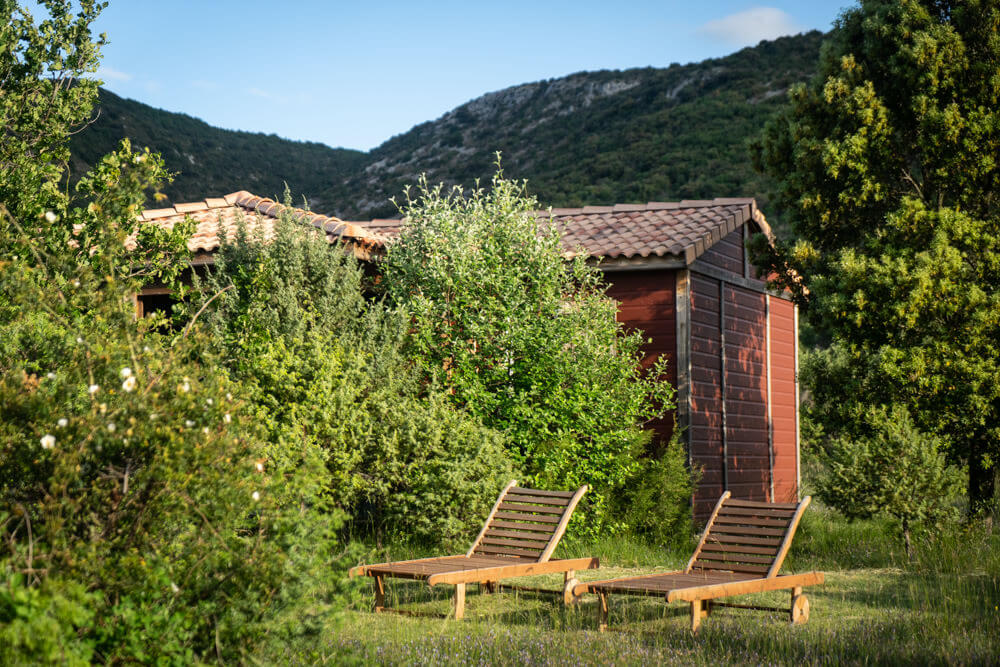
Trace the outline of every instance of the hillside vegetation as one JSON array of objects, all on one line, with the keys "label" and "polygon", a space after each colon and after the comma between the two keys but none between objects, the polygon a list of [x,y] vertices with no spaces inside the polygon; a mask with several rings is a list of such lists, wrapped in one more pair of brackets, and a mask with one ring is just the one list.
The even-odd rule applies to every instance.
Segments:
[{"label": "hillside vegetation", "polygon": [[728,56],[687,65],[614,71],[585,72],[488,93],[390,140],[367,153],[287,140],[271,135],[222,130],[185,115],[166,112],[101,90],[99,118],[73,139],[73,170],[77,175],[124,136],[163,154],[168,168],[179,175],[161,191],[172,201],[188,201],[240,189],[274,197],[288,184],[294,193],[305,196],[315,210],[353,220],[397,214],[390,199],[425,171],[431,182],[469,183],[492,175],[495,150],[502,151],[507,172],[529,181],[529,189],[543,204],[559,206],[751,195],[767,200],[766,182],[750,167],[746,143],[785,102],[785,92],[792,83],[807,80],[815,70],[823,34],[815,32],[758,44]]}]

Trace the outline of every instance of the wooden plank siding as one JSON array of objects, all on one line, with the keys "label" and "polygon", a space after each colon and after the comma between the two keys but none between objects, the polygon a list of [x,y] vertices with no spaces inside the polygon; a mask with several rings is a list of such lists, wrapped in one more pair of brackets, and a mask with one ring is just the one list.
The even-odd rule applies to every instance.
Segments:
[{"label": "wooden plank siding", "polygon": [[[643,345],[643,366],[647,367],[661,356],[666,356],[668,363],[668,378],[673,386],[677,386],[676,292],[676,270],[649,270],[645,271],[620,271],[604,274],[610,285],[606,294],[619,302],[617,319],[629,328],[642,330],[646,339],[653,341]],[[654,449],[657,443],[669,441],[674,429],[674,416],[669,416],[650,425],[655,434]]]},{"label": "wooden plank siding", "polygon": [[[678,390],[679,419],[686,428],[685,440],[691,465],[701,470],[701,480],[693,495],[693,514],[699,520],[707,519],[723,491],[730,491],[734,499],[776,502],[797,502],[799,490],[798,463],[797,321],[794,303],[766,291],[766,284],[756,278],[745,249],[745,232],[741,227],[710,247],[686,269],[618,269],[606,272],[609,296],[619,301],[618,320],[631,328],[641,329],[651,342],[644,345],[644,366],[660,355],[668,355],[670,380]],[[671,437],[674,421],[672,417],[653,425],[660,443]],[[684,364],[683,378],[678,375],[678,359]],[[684,281],[687,299],[677,290]]]},{"label": "wooden plank siding", "polygon": [[725,489],[727,483],[724,452],[722,360],[720,281],[693,273],[691,277],[691,411],[688,441],[692,465],[701,470],[701,480],[694,494],[694,514],[700,518],[710,514],[717,500]]},{"label": "wooden plank siding", "polygon": [[770,308],[772,391],[771,407],[774,456],[774,502],[793,502],[797,497],[797,457],[798,443],[797,410],[795,306],[791,302],[771,296]]},{"label": "wooden plank siding", "polygon": [[725,399],[728,487],[735,499],[769,501],[770,473],[769,430],[767,416],[766,299],[766,295],[750,291],[744,288],[725,284],[725,334],[726,394]]}]

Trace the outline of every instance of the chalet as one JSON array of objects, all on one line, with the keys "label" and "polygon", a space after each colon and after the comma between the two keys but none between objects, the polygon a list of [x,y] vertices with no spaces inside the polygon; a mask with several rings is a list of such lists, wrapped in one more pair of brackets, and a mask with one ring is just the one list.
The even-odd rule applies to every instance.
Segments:
[{"label": "chalet", "polygon": [[[788,296],[768,290],[749,260],[745,244],[750,235],[771,232],[754,199],[716,199],[712,200],[551,210],[537,213],[544,223],[559,225],[567,253],[583,252],[604,271],[611,296],[620,302],[619,321],[642,330],[651,341],[646,348],[647,359],[666,354],[678,401],[676,422],[682,429],[690,463],[703,469],[694,500],[694,514],[704,518],[725,489],[737,498],[783,502],[797,501],[799,492],[798,380],[797,309]],[[210,264],[220,230],[231,236],[242,216],[250,228],[267,237],[284,205],[243,191],[220,198],[144,212],[143,219],[167,227],[190,215],[198,224],[189,244],[196,264]],[[330,240],[343,243],[366,262],[399,232],[400,220],[345,221],[297,209],[291,212],[301,223],[325,231]],[[137,297],[139,312],[157,307],[165,291],[152,287]],[[675,425],[673,418],[653,426],[659,439],[669,438]]]}]

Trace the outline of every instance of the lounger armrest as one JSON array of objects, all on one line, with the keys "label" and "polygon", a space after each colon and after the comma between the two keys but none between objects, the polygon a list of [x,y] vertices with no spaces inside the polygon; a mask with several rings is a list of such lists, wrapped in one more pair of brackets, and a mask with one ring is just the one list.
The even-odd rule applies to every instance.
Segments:
[{"label": "lounger armrest", "polygon": [[824,580],[824,572],[810,572],[808,573],[746,580],[671,590],[667,595],[667,602],[703,600],[791,588],[795,587],[822,584]]},{"label": "lounger armrest", "polygon": [[572,559],[559,559],[542,562],[530,562],[457,571],[436,573],[427,578],[428,585],[472,583],[478,582],[495,581],[515,577],[564,572],[572,570],[596,569],[600,567],[599,559],[594,557]]},{"label": "lounger armrest", "polygon": [[349,578],[360,576],[368,575],[371,570],[382,569],[393,565],[417,563],[428,561],[439,561],[447,559],[461,559],[467,557],[464,555],[453,555],[455,556],[437,557],[432,557],[401,561],[395,561],[355,566],[348,571]]}]

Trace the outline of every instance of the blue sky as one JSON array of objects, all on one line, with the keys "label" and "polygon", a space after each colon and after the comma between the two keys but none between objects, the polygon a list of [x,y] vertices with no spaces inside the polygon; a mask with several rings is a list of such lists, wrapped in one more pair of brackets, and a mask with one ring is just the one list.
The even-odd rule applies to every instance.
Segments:
[{"label": "blue sky", "polygon": [[679,2],[671,0],[564,1],[510,0],[504,3],[440,0],[435,2],[287,0],[283,3],[252,0],[113,0],[94,28],[109,35],[99,76],[111,91],[167,110],[188,113],[219,127],[273,133],[285,137],[365,150],[484,93],[523,83],[588,70],[670,65],[725,55],[762,39],[814,29],[827,30],[848,0]]}]

